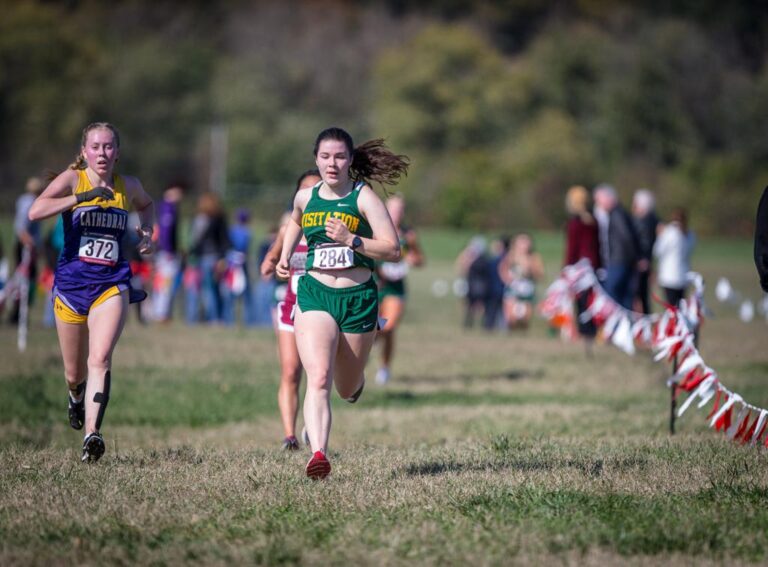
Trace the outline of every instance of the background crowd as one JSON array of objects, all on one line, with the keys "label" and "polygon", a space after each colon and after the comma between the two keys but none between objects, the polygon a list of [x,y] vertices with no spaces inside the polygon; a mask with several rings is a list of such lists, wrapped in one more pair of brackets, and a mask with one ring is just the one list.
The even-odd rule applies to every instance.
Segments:
[{"label": "background crowd", "polygon": [[[284,292],[284,284],[273,277],[259,277],[251,267],[259,265],[275,238],[276,229],[270,229],[264,239],[254,245],[248,209],[238,209],[230,216],[216,192],[203,192],[196,197],[193,216],[188,223],[182,223],[182,200],[192,200],[184,183],[171,182],[157,202],[156,251],[151,260],[132,253],[133,287],[147,291],[152,301],[136,305],[138,319],[143,323],[148,321],[169,322],[175,315],[189,324],[203,323],[229,325],[272,326],[272,309]],[[564,266],[588,258],[608,294],[626,308],[642,313],[652,312],[652,287],[655,282],[663,293],[661,300],[675,306],[684,295],[695,236],[688,226],[687,213],[684,208],[673,208],[666,223],[658,219],[654,193],[645,188],[635,191],[630,208],[623,207],[613,186],[602,184],[590,191],[581,186],[573,186],[565,193],[566,213]],[[538,289],[545,279],[544,266],[530,233],[522,232],[512,236],[503,235],[488,241],[485,236],[475,235],[456,259],[456,271],[465,283],[460,292],[464,297],[463,325],[468,328],[477,323],[486,329],[526,329],[534,313]],[[44,234],[40,225],[26,217],[30,205],[46,184],[39,178],[29,178],[25,192],[17,199],[14,223],[13,261],[19,266],[25,246],[30,251],[30,278],[40,284],[30,288],[30,300],[34,301],[36,287],[47,292],[43,319],[46,325],[54,325],[50,299],[55,264],[64,241],[61,219]],[[18,321],[18,302],[12,302],[9,318],[12,323]],[[0,285],[8,279],[9,263],[6,258],[5,269],[0,268]],[[579,310],[586,309],[586,298],[579,298]],[[591,334],[588,325],[581,334]],[[125,250],[136,251],[134,243]]]},{"label": "background crowd", "polygon": [[[661,222],[657,215],[654,193],[647,189],[639,189],[634,193],[630,211],[623,206],[614,187],[601,183],[590,193],[584,186],[572,186],[566,193],[565,200],[568,217],[565,229],[565,253],[563,265],[574,264],[583,258],[589,260],[607,294],[625,308],[644,314],[652,312],[652,291],[654,282],[663,292],[663,298],[656,298],[674,306],[684,297],[692,252],[696,243],[695,235],[689,230],[686,209],[674,208],[667,222]],[[526,329],[534,311],[538,286],[543,282],[544,274],[542,259],[535,249],[532,235],[521,233],[512,238],[502,235],[488,244],[484,236],[474,236],[456,260],[456,270],[466,283],[462,290],[465,300],[464,327],[472,327],[477,317],[485,329]],[[577,297],[578,311],[586,310],[588,298],[584,295]],[[594,335],[594,328],[588,323],[580,327],[581,335]]]},{"label": "background crowd", "polygon": [[[261,241],[254,244],[248,209],[238,209],[230,215],[215,192],[205,191],[195,198],[193,217],[182,224],[182,200],[193,199],[183,182],[171,182],[157,202],[156,253],[149,259],[132,254],[133,287],[149,292],[152,301],[136,305],[137,320],[166,323],[176,316],[188,323],[259,326],[272,326],[272,309],[285,290],[281,281],[256,275],[251,267],[260,264],[276,236],[274,228]],[[573,186],[565,193],[566,213],[564,266],[588,258],[608,294],[626,308],[642,313],[652,312],[652,288],[654,281],[663,292],[663,300],[675,306],[684,295],[691,254],[696,241],[683,208],[674,208],[665,223],[657,217],[654,193],[647,189],[636,190],[629,210],[622,205],[613,186],[601,183],[590,192],[583,186]],[[463,325],[468,328],[477,323],[486,329],[526,329],[534,313],[538,287],[545,281],[544,266],[531,234],[522,231],[512,237],[503,235],[488,241],[485,236],[475,235],[456,259],[456,270],[466,285],[459,291],[464,297]],[[26,218],[30,205],[46,184],[35,176],[27,181],[26,191],[17,199],[14,222],[13,265],[0,249],[0,285],[7,280],[12,267],[21,264],[23,249],[29,250],[29,277],[40,285],[30,287],[30,302],[35,300],[36,288],[47,292],[43,323],[53,326],[51,300],[53,270],[64,241],[61,219],[44,234],[41,225]],[[14,300],[8,309],[10,322],[18,321],[18,302]],[[586,298],[579,298],[581,311],[586,307]],[[125,250],[136,251],[134,242]],[[587,325],[582,334],[592,333]]]},{"label": "background crowd", "polygon": [[[134,240],[139,238],[134,231],[127,231],[125,250],[133,272],[132,288],[148,291],[150,301],[136,304],[136,316],[141,323],[152,321],[167,323],[177,316],[189,324],[203,323],[229,325],[268,326],[272,324],[272,307],[279,298],[283,286],[271,276],[254,279],[250,266],[262,260],[275,236],[274,229],[254,246],[248,209],[238,209],[230,216],[216,193],[207,191],[196,197],[192,218],[186,223],[182,222],[182,200],[191,199],[183,182],[171,182],[165,189],[157,203],[157,223],[154,234],[156,252],[149,258],[138,254]],[[0,246],[0,291],[13,272],[21,267],[35,285],[30,286],[29,303],[35,302],[37,289],[46,292],[43,320],[47,326],[53,326],[52,291],[54,270],[63,246],[63,225],[61,217],[44,231],[42,223],[30,221],[28,215],[31,204],[46,186],[42,179],[35,177],[28,179],[25,192],[17,199],[14,217],[13,258],[6,258]],[[16,297],[9,297],[0,302],[0,309],[7,307],[9,322],[16,323],[19,317],[19,302]],[[129,226],[137,225],[137,219],[129,217]],[[23,250],[28,252],[25,264]]]}]

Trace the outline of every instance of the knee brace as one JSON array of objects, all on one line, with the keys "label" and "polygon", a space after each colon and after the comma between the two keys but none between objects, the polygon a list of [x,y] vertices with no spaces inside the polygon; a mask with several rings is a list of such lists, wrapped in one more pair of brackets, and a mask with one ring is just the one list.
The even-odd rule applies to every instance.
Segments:
[{"label": "knee brace", "polygon": [[101,424],[108,404],[111,384],[111,371],[107,371],[104,378],[104,383],[103,392],[98,392],[94,394],[93,402],[100,404],[96,420],[96,431],[100,430]]}]

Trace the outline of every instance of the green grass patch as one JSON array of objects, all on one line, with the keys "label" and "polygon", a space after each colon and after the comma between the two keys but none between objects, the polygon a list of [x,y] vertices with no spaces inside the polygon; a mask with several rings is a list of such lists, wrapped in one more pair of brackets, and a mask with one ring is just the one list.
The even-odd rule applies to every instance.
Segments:
[{"label": "green grass patch", "polygon": [[[429,262],[409,278],[409,303],[398,337],[392,381],[384,388],[373,381],[379,354],[374,350],[363,397],[352,406],[333,394],[334,421],[329,450],[333,471],[327,482],[311,482],[302,475],[309,453],[283,453],[279,448],[283,434],[276,402],[279,372],[272,330],[140,326],[130,319],[114,358],[112,397],[103,426],[108,452],[95,467],[79,463],[81,435],[67,427],[66,392],[55,333],[39,326],[40,304],[34,308],[28,353],[16,353],[13,328],[0,328],[0,564],[134,564],[427,564],[568,564],[768,562],[768,452],[732,443],[706,426],[706,410],[691,409],[678,423],[678,435],[667,435],[669,367],[651,362],[646,352],[630,358],[607,345],[596,345],[594,358],[585,357],[583,346],[554,339],[538,319],[527,333],[485,333],[460,329],[461,303],[453,297],[436,298],[429,291],[433,280],[454,278],[453,259],[472,234],[427,229],[421,232]],[[702,332],[702,353],[727,385],[753,403],[768,405],[765,383],[768,328],[761,321],[743,326],[726,306],[713,305],[719,317],[708,320]],[[724,274],[748,293],[754,274],[746,242],[700,242],[694,261],[711,281]],[[563,241],[558,233],[534,233],[552,279],[559,265]]]}]

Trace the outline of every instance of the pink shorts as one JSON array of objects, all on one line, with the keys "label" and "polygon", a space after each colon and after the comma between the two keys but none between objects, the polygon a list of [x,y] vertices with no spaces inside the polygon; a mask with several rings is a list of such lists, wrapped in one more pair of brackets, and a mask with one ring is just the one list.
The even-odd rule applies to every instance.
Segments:
[{"label": "pink shorts", "polygon": [[277,327],[278,331],[294,332],[294,317],[296,305],[295,296],[293,296],[294,301],[282,301],[277,304]]}]

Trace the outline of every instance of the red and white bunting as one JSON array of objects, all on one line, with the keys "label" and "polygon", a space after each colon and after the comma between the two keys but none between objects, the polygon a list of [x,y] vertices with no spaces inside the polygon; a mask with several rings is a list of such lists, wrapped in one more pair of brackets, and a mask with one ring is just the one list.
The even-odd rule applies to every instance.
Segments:
[{"label": "red and white bunting", "polygon": [[706,311],[703,301],[704,284],[702,276],[691,271],[687,277],[694,290],[691,297],[682,301],[679,307],[665,305],[664,313],[648,315],[631,311],[620,305],[607,294],[600,284],[588,261],[584,260],[563,269],[560,276],[548,289],[545,297],[539,305],[539,311],[554,326],[560,327],[563,335],[568,338],[575,338],[574,299],[578,294],[589,293],[588,308],[579,316],[582,322],[593,321],[601,330],[604,337],[625,353],[633,355],[638,347],[651,347],[655,352],[654,361],[677,361],[676,371],[666,382],[671,388],[690,393],[676,412],[679,418],[697,401],[697,409],[702,409],[714,399],[714,404],[707,418],[711,427],[723,432],[726,437],[742,444],[768,446],[768,410],[748,403],[741,396],[722,385],[716,372],[706,364],[696,345],[696,334]]}]

